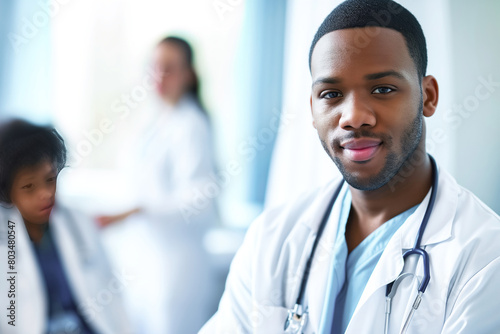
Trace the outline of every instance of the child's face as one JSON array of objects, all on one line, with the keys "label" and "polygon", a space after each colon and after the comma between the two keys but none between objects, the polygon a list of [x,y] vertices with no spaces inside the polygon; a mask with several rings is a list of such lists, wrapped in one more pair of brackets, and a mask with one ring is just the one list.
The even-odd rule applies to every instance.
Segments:
[{"label": "child's face", "polygon": [[55,197],[57,176],[57,172],[53,165],[49,162],[43,162],[38,165],[21,169],[15,176],[11,191],[11,199],[13,204],[18,208],[25,222],[33,224],[42,224],[48,222],[51,211],[55,203]]}]

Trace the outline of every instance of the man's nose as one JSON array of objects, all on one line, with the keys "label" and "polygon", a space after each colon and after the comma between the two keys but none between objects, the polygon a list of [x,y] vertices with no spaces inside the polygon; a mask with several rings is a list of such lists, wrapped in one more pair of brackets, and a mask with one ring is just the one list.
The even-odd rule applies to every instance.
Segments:
[{"label": "man's nose", "polygon": [[339,126],[343,129],[348,130],[359,129],[364,126],[367,127],[371,127],[375,126],[376,122],[376,117],[374,111],[368,102],[362,97],[358,95],[353,94],[345,100],[342,107],[341,116],[339,122]]}]

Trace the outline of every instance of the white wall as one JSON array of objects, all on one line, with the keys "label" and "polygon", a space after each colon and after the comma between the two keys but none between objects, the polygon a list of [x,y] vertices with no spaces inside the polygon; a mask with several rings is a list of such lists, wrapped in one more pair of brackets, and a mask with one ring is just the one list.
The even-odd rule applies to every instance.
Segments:
[{"label": "white wall", "polygon": [[[54,117],[57,127],[61,129],[71,152],[83,157],[82,162],[72,165],[93,168],[113,168],[117,149],[127,135],[130,123],[134,123],[142,111],[148,112],[147,102],[154,93],[148,89],[146,100],[132,97],[130,112],[125,118],[115,111],[115,106],[124,107],[123,97],[144,88],[143,80],[147,75],[153,48],[160,39],[170,34],[179,35],[189,40],[195,52],[195,63],[200,80],[203,99],[216,129],[216,139],[221,162],[225,161],[233,148],[224,144],[233,141],[238,129],[225,125],[237,122],[237,101],[233,99],[235,62],[245,7],[244,1],[224,1],[225,7],[216,7],[219,2],[200,0],[179,1],[171,0],[160,1],[154,0],[88,0],[84,1],[67,1],[52,18],[52,55],[54,66]],[[96,144],[92,144],[90,150],[81,149],[87,140],[86,134],[99,130],[100,121],[110,119],[114,130]]]},{"label": "white wall", "polygon": [[51,28],[49,16],[42,10],[37,2],[21,0],[8,5],[4,3],[1,7],[13,11],[1,13],[9,18],[2,21],[0,34],[3,44],[0,50],[3,54],[1,58],[5,63],[0,66],[2,78],[0,89],[1,93],[0,106],[0,117],[20,117],[27,118],[34,122],[45,124],[51,120],[51,93],[52,70],[50,60],[51,54],[49,45],[51,36]]},{"label": "white wall", "polygon": [[[455,127],[454,135],[452,139],[455,143],[455,175],[460,184],[471,190],[498,213],[500,213],[500,132],[498,128],[500,120],[500,2],[496,0],[485,0],[475,1],[472,6],[470,1],[460,0],[450,0],[451,8],[451,22],[453,55],[452,62],[453,104],[454,115],[460,115],[458,106],[462,105],[462,114],[459,118],[461,123]],[[496,83],[496,87],[489,87],[493,91],[488,92],[481,81],[490,79]]]}]

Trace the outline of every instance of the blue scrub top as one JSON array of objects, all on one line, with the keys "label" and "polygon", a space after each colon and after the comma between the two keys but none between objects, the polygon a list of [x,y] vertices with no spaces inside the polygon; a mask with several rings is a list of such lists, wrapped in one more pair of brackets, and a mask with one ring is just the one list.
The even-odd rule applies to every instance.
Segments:
[{"label": "blue scrub top", "polygon": [[[335,300],[333,313],[326,316],[330,319],[325,322],[332,324],[331,333],[339,334],[344,333],[349,323],[362,294],[373,271],[388,243],[394,234],[403,224],[410,215],[414,213],[418,205],[413,207],[384,223],[367,237],[349,254],[345,237],[346,226],[351,207],[352,197],[348,188],[344,196],[338,224],[339,224],[333,257],[332,270],[330,274],[330,301]],[[326,308],[331,310],[331,307]]]},{"label": "blue scrub top", "polygon": [[33,243],[34,248],[43,279],[48,298],[49,315],[47,332],[62,333],[70,333],[91,334],[95,333],[78,310],[68,280],[53,239],[51,233],[50,229],[47,228],[39,244]]}]

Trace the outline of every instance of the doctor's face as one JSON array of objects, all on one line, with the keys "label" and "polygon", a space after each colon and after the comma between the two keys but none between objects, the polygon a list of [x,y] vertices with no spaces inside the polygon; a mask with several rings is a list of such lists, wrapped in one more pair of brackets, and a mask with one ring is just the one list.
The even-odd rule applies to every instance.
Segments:
[{"label": "doctor's face", "polygon": [[[422,136],[424,127],[421,86],[416,67],[410,55],[403,36],[398,32],[388,28],[371,28],[377,30],[377,34],[371,38],[369,44],[361,48],[355,42],[361,28],[339,30],[328,33],[319,40],[314,49],[311,60],[312,85],[311,104],[313,123],[325,150],[333,160],[348,183],[355,188],[362,190],[373,190],[387,184],[419,146],[424,147]],[[375,35],[371,31],[368,36]]]},{"label": "doctor's face", "polygon": [[11,191],[11,201],[17,207],[26,223],[31,224],[42,224],[48,222],[51,211],[55,203],[55,198],[57,175],[55,167],[50,162],[44,162],[36,166],[23,168],[15,175]]},{"label": "doctor's face", "polygon": [[161,97],[171,102],[176,102],[188,89],[192,82],[192,71],[190,65],[187,63],[186,56],[181,48],[173,44],[174,43],[162,43],[156,48],[154,56],[154,67],[157,74],[156,91]]}]

